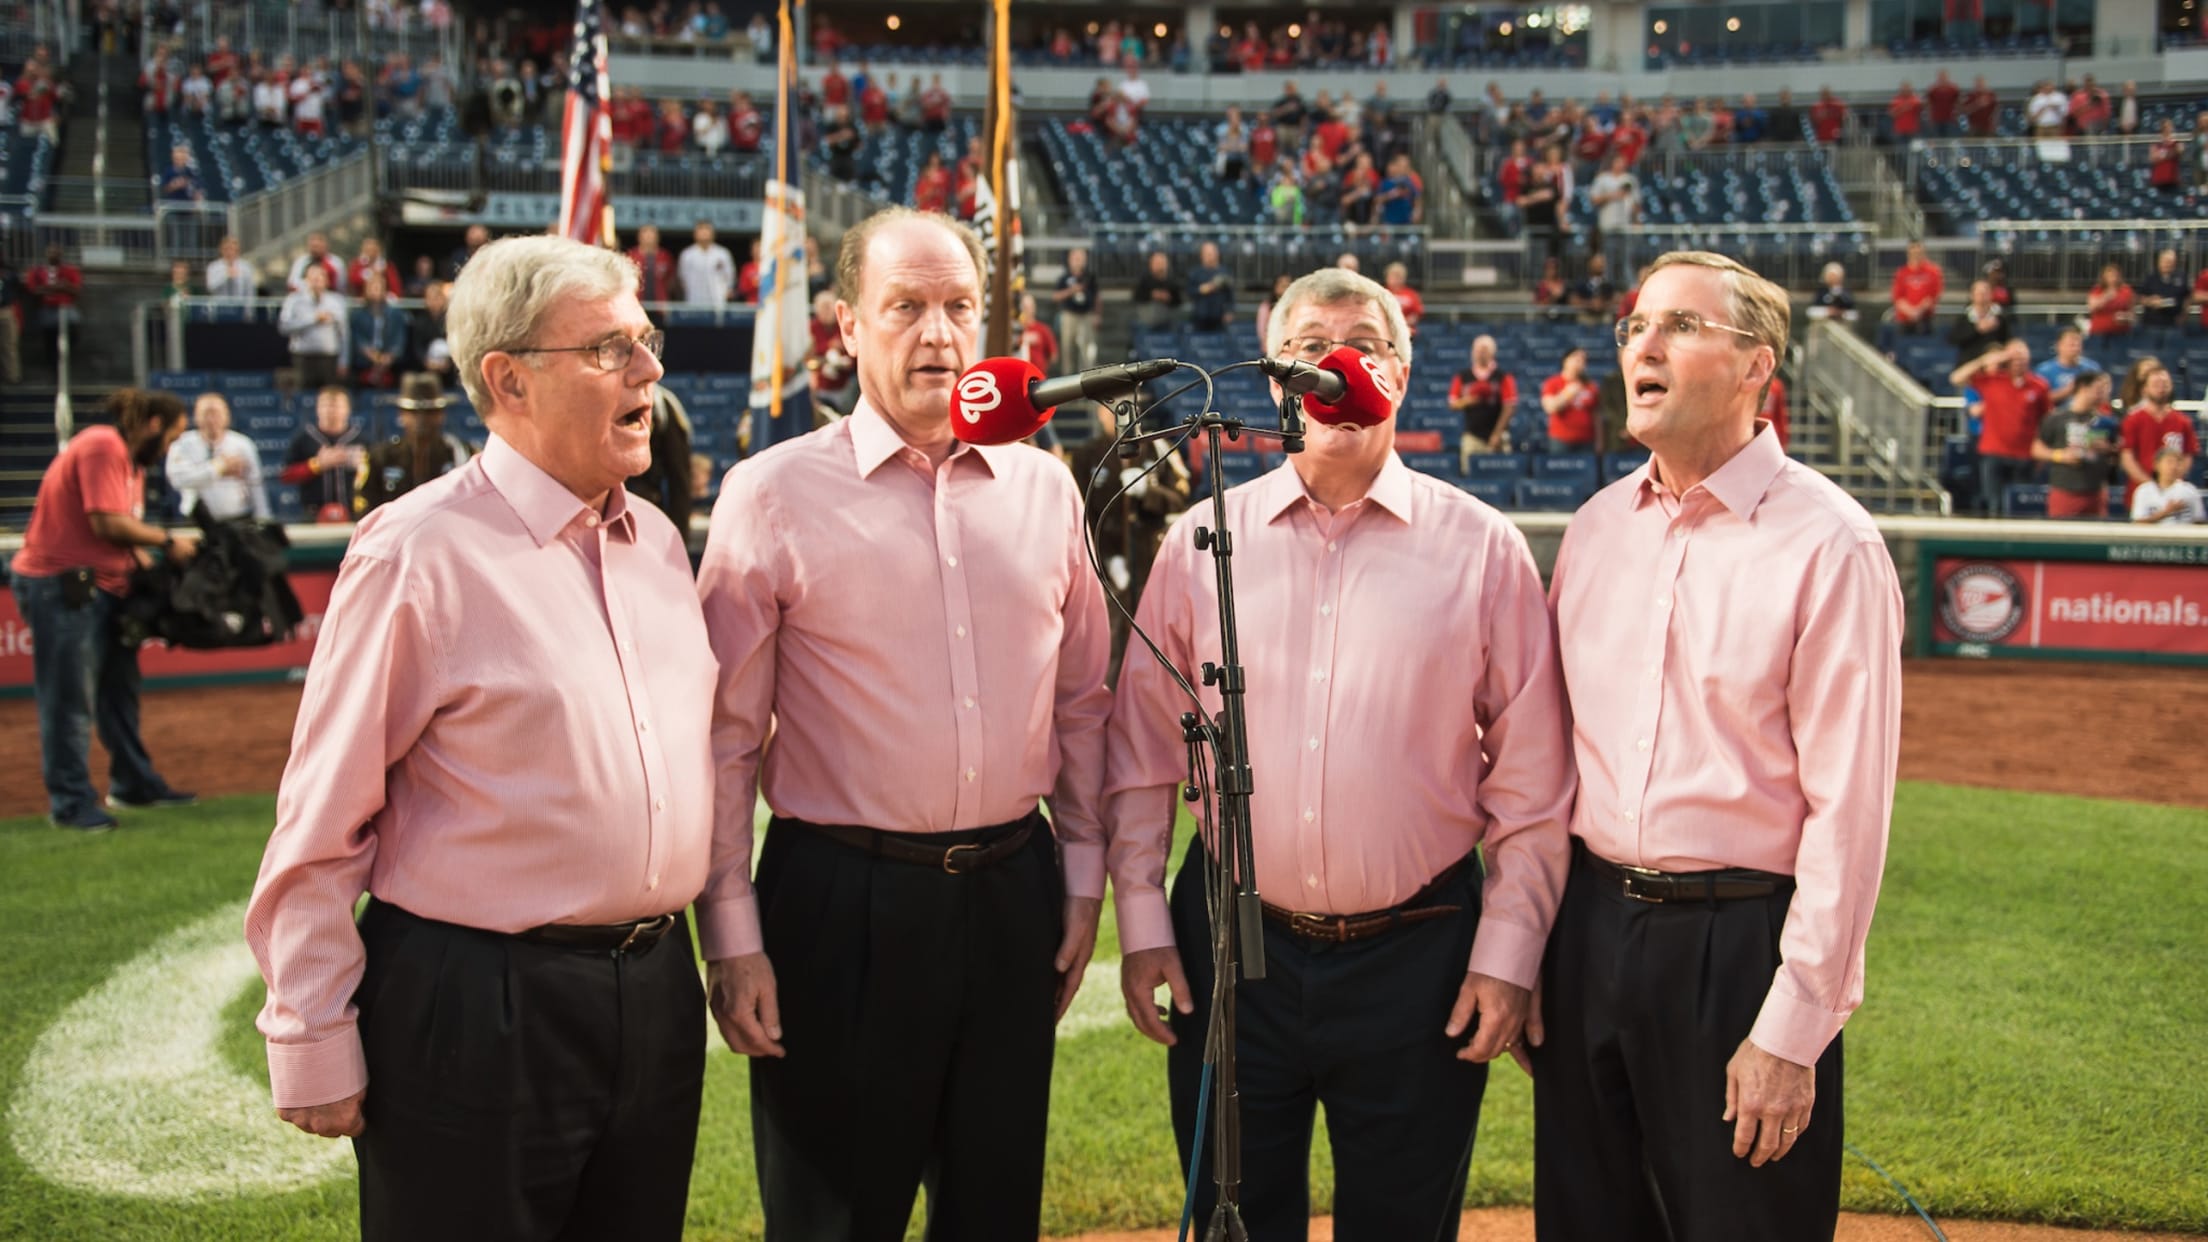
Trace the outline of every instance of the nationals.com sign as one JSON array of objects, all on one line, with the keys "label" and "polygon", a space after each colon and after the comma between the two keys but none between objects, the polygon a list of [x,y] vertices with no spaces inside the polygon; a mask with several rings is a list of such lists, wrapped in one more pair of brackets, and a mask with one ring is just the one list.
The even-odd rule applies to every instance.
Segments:
[{"label": "nationals.com sign", "polygon": [[1940,556],[1932,562],[1931,635],[1936,653],[1980,656],[2032,652],[2085,656],[2104,655],[2136,659],[2170,658],[2174,662],[2208,661],[2208,566],[1959,556]]}]

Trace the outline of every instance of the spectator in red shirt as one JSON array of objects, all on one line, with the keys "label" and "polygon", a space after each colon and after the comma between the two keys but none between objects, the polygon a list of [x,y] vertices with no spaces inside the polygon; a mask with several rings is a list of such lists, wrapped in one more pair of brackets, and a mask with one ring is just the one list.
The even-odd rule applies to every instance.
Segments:
[{"label": "spectator in red shirt", "polygon": [[1519,201],[1528,185],[1535,165],[1523,140],[1513,140],[1509,153],[1498,171],[1499,192],[1505,208],[1506,223],[1512,232],[1516,232],[1519,224]]},{"label": "spectator in red shirt", "polygon": [[[21,549],[11,562],[11,585],[18,610],[29,627],[44,780],[53,824],[90,833],[113,829],[117,822],[102,803],[148,806],[188,804],[192,796],[173,790],[153,767],[139,729],[139,648],[119,641],[120,607],[143,549],[164,548],[175,561],[188,560],[197,550],[194,536],[175,536],[143,519],[145,469],[162,460],[186,428],[182,402],[172,395],[125,388],[108,399],[110,420],[78,431],[47,468]],[[110,760],[107,798],[93,784],[89,759],[94,721]]]},{"label": "spectator in red shirt", "polygon": [[952,103],[950,94],[942,85],[940,73],[933,73],[928,86],[921,96],[921,117],[923,129],[931,133],[939,133],[947,128],[951,117]]},{"label": "spectator in red shirt", "polygon": [[2135,290],[2124,280],[2120,267],[2112,263],[2104,266],[2100,279],[2088,294],[2088,336],[2095,338],[2108,338],[2131,333],[2134,324],[2136,301]]},{"label": "spectator in red shirt", "polygon": [[[1563,275],[1560,258],[1553,254],[1544,259],[1542,272],[1531,293],[1532,304],[1537,307],[1559,308],[1568,306],[1569,286]],[[1553,309],[1548,316],[1553,319],[1561,317]]]},{"label": "spectator in red shirt", "polygon": [[1248,146],[1251,176],[1261,184],[1269,178],[1279,158],[1279,142],[1278,131],[1268,117],[1261,115],[1250,132]]},{"label": "spectator in red shirt", "polygon": [[1960,88],[1952,81],[1947,70],[1942,69],[1937,72],[1935,83],[1925,93],[1929,121],[1934,135],[1941,138],[1954,137],[1959,134],[1958,108],[1961,96]]},{"label": "spectator in red shirt", "polygon": [[1543,383],[1541,402],[1548,419],[1548,436],[1553,452],[1590,451],[1597,447],[1596,409],[1599,387],[1586,373],[1587,351],[1574,347],[1564,355],[1559,372]]},{"label": "spectator in red shirt", "polygon": [[217,36],[215,47],[204,59],[204,69],[211,82],[218,86],[237,70],[238,60],[227,35]]},{"label": "spectator in red shirt", "polygon": [[952,188],[950,173],[945,169],[940,153],[930,150],[927,155],[923,166],[916,179],[914,194],[914,206],[919,212],[948,213]]},{"label": "spectator in red shirt", "polygon": [[748,259],[738,271],[735,300],[744,303],[756,304],[759,296],[761,241],[757,237],[750,242]]},{"label": "spectator in red shirt", "polygon": [[348,267],[345,288],[355,290],[365,289],[368,275],[377,275],[385,277],[387,290],[396,283],[381,248],[380,241],[372,236],[361,241],[357,257]]},{"label": "spectator in red shirt", "polygon": [[2098,135],[2108,127],[2113,111],[2111,101],[2105,89],[2099,87],[2090,73],[2082,77],[2081,84],[2072,94],[2068,120],[2074,133],[2089,136]]},{"label": "spectator in red shirt", "polygon": [[2208,266],[2204,266],[2196,277],[2188,305],[2198,307],[2200,312],[2200,326],[2204,331],[2208,331]]},{"label": "spectator in red shirt", "polygon": [[1782,378],[1774,374],[1768,383],[1758,418],[1771,423],[1780,448],[1784,452],[1789,444],[1790,436],[1787,387]]},{"label": "spectator in red shirt", "polygon": [[2185,145],[2175,132],[2173,121],[2166,117],[2161,123],[2154,145],[2150,148],[2149,157],[2151,166],[2150,185],[2156,190],[2166,195],[2176,195],[2182,190],[2181,171]]},{"label": "spectator in red shirt", "polygon": [[638,295],[640,301],[647,304],[679,301],[675,256],[662,248],[659,230],[655,226],[645,225],[638,230],[638,246],[628,252],[628,258],[638,267],[640,276]]},{"label": "spectator in red shirt", "polygon": [[1891,291],[1893,325],[1897,330],[1913,334],[1930,334],[1934,329],[1934,313],[1944,289],[1944,271],[1927,258],[1922,242],[1911,242],[1907,249],[1907,263],[1894,275]]},{"label": "spectator in red shirt", "polygon": [[851,88],[849,80],[844,74],[839,64],[832,64],[821,83],[821,97],[824,105],[830,107],[848,105],[851,98]]},{"label": "spectator in red shirt", "polygon": [[640,91],[633,87],[616,88],[610,109],[611,127],[615,142],[623,146],[633,148],[644,146],[650,142],[654,111],[641,97]]},{"label": "spectator in red shirt", "polygon": [[846,350],[835,309],[836,298],[833,292],[824,290],[813,298],[813,313],[809,323],[813,347],[806,364],[812,372],[813,395],[816,404],[843,414],[849,414],[856,391],[855,361]]},{"label": "spectator in red shirt", "polygon": [[1060,347],[1055,332],[1037,316],[1035,300],[1032,295],[1023,293],[1019,299],[1018,338],[1017,353],[1046,375],[1053,375],[1060,355]]},{"label": "spectator in red shirt", "polygon": [[1839,141],[1844,129],[1847,112],[1847,106],[1837,99],[1829,87],[1823,87],[1820,92],[1820,98],[1809,108],[1812,130],[1818,143],[1831,144]]},{"label": "spectator in red shirt", "polygon": [[1340,163],[1344,151],[1350,146],[1353,136],[1349,126],[1336,113],[1325,113],[1325,118],[1313,128],[1311,142],[1330,163]]},{"label": "spectator in red shirt", "polygon": [[1510,451],[1508,421],[1519,399],[1514,377],[1499,366],[1494,337],[1482,334],[1473,341],[1469,367],[1452,376],[1447,404],[1463,416],[1463,430],[1460,440],[1460,474],[1470,474],[1470,458],[1477,454]]},{"label": "spectator in red shirt", "polygon": [[982,141],[978,135],[969,140],[967,152],[957,163],[954,179],[954,193],[958,219],[973,220],[977,210],[978,185],[983,169]]},{"label": "spectator in red shirt", "polygon": [[59,243],[47,246],[44,264],[28,268],[22,280],[45,344],[47,361],[58,368],[60,341],[73,331],[77,301],[83,290],[82,272],[76,265],[66,262],[64,249]]},{"label": "spectator in red shirt", "polygon": [[888,124],[890,104],[889,97],[882,84],[870,76],[859,97],[859,113],[862,124],[870,132],[882,131]]},{"label": "spectator in red shirt", "polygon": [[739,91],[732,93],[727,121],[732,151],[753,153],[759,150],[764,134],[764,118],[749,94]]},{"label": "spectator in red shirt", "polygon": [[2119,433],[2122,446],[2120,461],[2126,480],[2124,503],[2128,512],[2133,488],[2154,480],[2153,471],[2158,454],[2166,448],[2178,448],[2186,456],[2178,477],[2188,476],[2199,447],[2197,430],[2191,416],[2173,407],[2174,383],[2168,369],[2155,362],[2140,376],[2140,399],[2126,414]]},{"label": "spectator in red shirt", "polygon": [[1920,136],[1924,113],[1924,101],[1916,93],[1911,83],[1904,80],[1888,105],[1891,138],[1895,144],[1905,144]]},{"label": "spectator in red shirt", "polygon": [[1960,365],[1950,377],[1956,388],[1975,387],[1983,410],[1979,442],[1981,495],[1988,514],[2005,514],[2007,489],[2011,484],[2029,482],[2036,467],[2033,452],[2042,419],[2052,410],[2051,391],[2046,380],[2031,371],[2029,346],[2018,338],[2002,348]]},{"label": "spectator in red shirt", "polygon": [[1973,87],[1963,98],[1960,105],[1961,112],[1968,124],[1969,132],[1973,137],[1992,137],[1997,133],[2000,107],[1998,98],[1987,84],[1986,80],[1982,75],[1974,78]]},{"label": "spectator in red shirt", "polygon": [[[1646,148],[1649,137],[1648,132],[1637,123],[1633,116],[1629,114],[1622,119],[1610,135],[1609,152],[1612,156],[1624,158],[1628,170],[1636,166],[1639,156]],[[1780,140],[1790,140],[1785,135]]]},{"label": "spectator in red shirt", "polygon": [[666,99],[661,105],[654,130],[655,144],[662,153],[678,153],[684,150],[688,142],[689,124],[679,101]]},{"label": "spectator in red shirt", "polygon": [[1399,303],[1407,324],[1415,337],[1418,324],[1423,314],[1423,300],[1419,292],[1408,284],[1408,270],[1406,265],[1400,262],[1390,262],[1384,270],[1384,285]]},{"label": "spectator in red shirt", "polygon": [[17,123],[20,132],[27,136],[43,135],[51,142],[58,145],[59,139],[56,111],[58,95],[53,79],[43,67],[32,64],[20,76],[15,86]]},{"label": "spectator in red shirt", "polygon": [[1597,118],[1590,114],[1584,120],[1573,142],[1574,170],[1577,182],[1583,184],[1593,179],[1610,147],[1611,136],[1603,130]]}]

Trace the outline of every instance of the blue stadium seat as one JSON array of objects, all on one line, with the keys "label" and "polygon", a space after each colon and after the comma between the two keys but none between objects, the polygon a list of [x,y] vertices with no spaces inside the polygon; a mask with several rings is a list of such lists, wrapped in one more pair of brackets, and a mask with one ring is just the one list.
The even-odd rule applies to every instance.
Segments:
[{"label": "blue stadium seat", "polygon": [[1456,480],[1463,490],[1492,507],[1503,510],[1510,510],[1517,504],[1513,483],[1497,477],[1470,476]]},{"label": "blue stadium seat", "polygon": [[1457,454],[1445,452],[1417,451],[1400,453],[1405,464],[1413,470],[1445,479],[1453,480],[1457,475]]},{"label": "blue stadium seat", "polygon": [[1630,474],[1648,462],[1651,453],[1644,449],[1633,449],[1612,452],[1604,456],[1603,482],[1613,482]]},{"label": "blue stadium seat", "polygon": [[2045,483],[2009,484],[2002,499],[2002,516],[2013,518],[2044,518],[2047,514],[2049,488]]},{"label": "blue stadium seat", "polygon": [[1470,474],[1472,478],[1512,482],[1527,475],[1528,455],[1523,453],[1474,454],[1469,460]]},{"label": "blue stadium seat", "polygon": [[1582,489],[1590,495],[1598,483],[1599,467],[1597,456],[1590,452],[1540,454],[1532,459],[1532,477],[1538,481],[1566,483]]},{"label": "blue stadium seat", "polygon": [[1592,493],[1592,484],[1568,480],[1534,479],[1519,480],[1515,485],[1516,508],[1528,511],[1569,512],[1577,509]]}]

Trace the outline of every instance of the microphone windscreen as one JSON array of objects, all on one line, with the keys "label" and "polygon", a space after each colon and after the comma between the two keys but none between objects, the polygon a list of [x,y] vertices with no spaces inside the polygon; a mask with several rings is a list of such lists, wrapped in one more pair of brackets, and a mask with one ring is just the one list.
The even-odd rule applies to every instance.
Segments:
[{"label": "microphone windscreen", "polygon": [[1030,387],[1044,378],[1038,369],[1025,360],[1006,357],[982,359],[961,374],[955,390],[951,423],[954,437],[963,442],[980,445],[999,445],[1020,441],[1036,433],[1051,418],[1051,408],[1037,409],[1030,398]]},{"label": "microphone windscreen", "polygon": [[1360,351],[1345,345],[1340,346],[1316,364],[1321,369],[1341,375],[1345,384],[1345,392],[1340,402],[1330,403],[1319,400],[1315,393],[1304,399],[1304,412],[1315,421],[1337,425],[1375,426],[1392,417],[1397,399],[1393,384],[1374,359]]}]

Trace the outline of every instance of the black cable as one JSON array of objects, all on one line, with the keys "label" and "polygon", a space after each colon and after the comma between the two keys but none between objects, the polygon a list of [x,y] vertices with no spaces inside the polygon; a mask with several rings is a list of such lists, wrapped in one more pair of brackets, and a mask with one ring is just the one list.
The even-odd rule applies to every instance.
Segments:
[{"label": "black cable", "polygon": [[1942,1242],[1948,1242],[1947,1237],[1933,1218],[1904,1185],[1851,1142],[1844,1142],[1844,1149],[1858,1158],[1875,1173],[1886,1181],[1899,1193],[1906,1204],[1915,1211],[1935,1238]]}]

